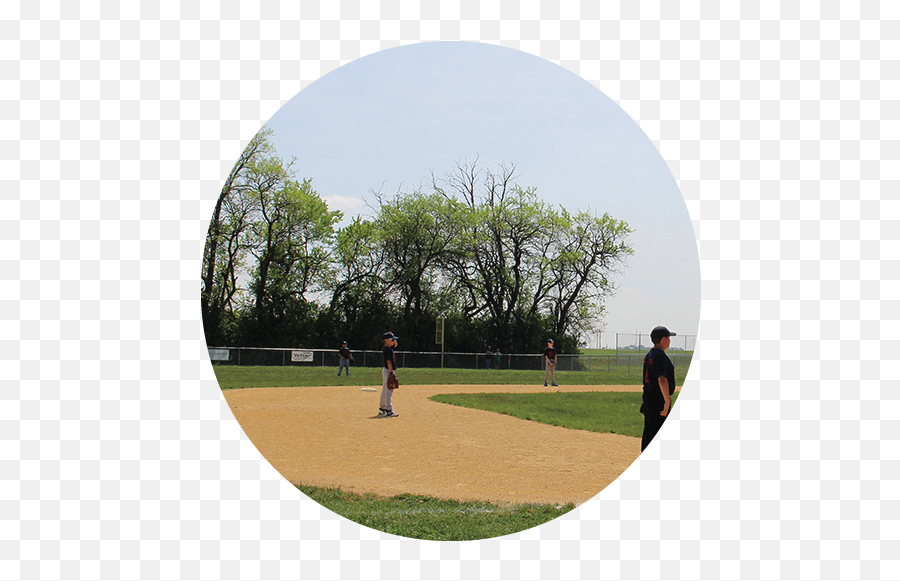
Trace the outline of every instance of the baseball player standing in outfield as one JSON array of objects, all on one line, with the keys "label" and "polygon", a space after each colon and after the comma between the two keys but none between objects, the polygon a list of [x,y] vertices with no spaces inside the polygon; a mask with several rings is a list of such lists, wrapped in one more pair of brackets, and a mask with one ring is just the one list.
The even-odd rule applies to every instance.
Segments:
[{"label": "baseball player standing in outfield", "polygon": [[338,353],[340,358],[339,363],[339,367],[338,376],[340,376],[343,369],[346,368],[346,375],[349,376],[350,374],[350,363],[353,359],[352,355],[349,350],[347,341],[343,341],[342,346]]},{"label": "baseball player standing in outfield", "polygon": [[671,405],[671,396],[675,390],[674,365],[664,351],[670,347],[670,336],[676,335],[663,326],[657,326],[652,330],[650,335],[653,346],[645,357],[643,367],[643,404],[640,411],[644,414],[644,429],[642,438],[641,451],[643,452],[658,432],[667,418]]},{"label": "baseball player standing in outfield", "polygon": [[397,344],[398,337],[395,337],[392,332],[388,331],[383,334],[384,347],[383,348],[384,366],[382,371],[383,377],[383,387],[380,401],[379,416],[396,417],[400,414],[393,411],[392,402],[392,396],[393,390],[389,389],[388,384],[388,379],[391,375],[395,375],[396,367],[396,356],[393,349]]},{"label": "baseball player standing in outfield", "polygon": [[549,376],[552,386],[559,386],[555,381],[555,377],[556,359],[557,353],[555,348],[553,339],[548,339],[546,347],[543,352],[545,363],[545,376],[544,387],[548,385],[547,381]]}]

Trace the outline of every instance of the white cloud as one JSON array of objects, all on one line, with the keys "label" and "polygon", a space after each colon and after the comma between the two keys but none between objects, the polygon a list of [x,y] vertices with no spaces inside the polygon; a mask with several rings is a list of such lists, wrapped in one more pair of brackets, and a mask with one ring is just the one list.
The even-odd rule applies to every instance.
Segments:
[{"label": "white cloud", "polygon": [[364,205],[363,200],[353,197],[349,197],[337,195],[329,195],[323,197],[330,210],[339,210],[347,214],[357,214]]}]

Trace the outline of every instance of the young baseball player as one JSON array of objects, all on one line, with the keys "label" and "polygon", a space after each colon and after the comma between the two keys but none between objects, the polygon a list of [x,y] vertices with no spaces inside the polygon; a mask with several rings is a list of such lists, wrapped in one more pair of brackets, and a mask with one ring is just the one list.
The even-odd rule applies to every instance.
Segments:
[{"label": "young baseball player", "polygon": [[350,374],[350,363],[353,359],[352,355],[348,347],[348,342],[343,340],[342,346],[338,353],[339,355],[339,367],[338,376],[341,376],[342,369],[346,368],[346,375],[349,376]]},{"label": "young baseball player", "polygon": [[393,390],[388,388],[388,377],[395,374],[396,368],[396,356],[394,352],[394,347],[396,347],[398,337],[394,336],[392,332],[388,331],[383,334],[384,347],[383,348],[384,366],[382,371],[383,377],[383,387],[380,401],[379,416],[392,417],[400,416],[397,412],[393,411],[392,402],[392,398]]},{"label": "young baseball player", "polygon": [[547,346],[544,350],[543,353],[545,360],[545,376],[544,387],[548,385],[547,381],[549,376],[552,386],[559,386],[555,381],[555,375],[556,359],[557,353],[555,348],[553,339],[548,339]]},{"label": "young baseball player", "polygon": [[670,347],[670,336],[676,335],[663,326],[653,328],[650,335],[653,346],[646,355],[643,366],[643,403],[640,409],[644,416],[644,428],[642,439],[641,452],[646,448],[658,432],[667,418],[671,405],[671,396],[675,390],[674,365],[664,351]]}]

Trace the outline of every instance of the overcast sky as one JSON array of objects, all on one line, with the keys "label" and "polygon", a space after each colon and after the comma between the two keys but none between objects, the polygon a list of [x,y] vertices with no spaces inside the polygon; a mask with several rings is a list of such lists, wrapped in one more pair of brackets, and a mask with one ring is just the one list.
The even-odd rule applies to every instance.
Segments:
[{"label": "overcast sky", "polygon": [[675,181],[660,154],[638,125],[614,102],[593,85],[561,67],[527,53],[487,44],[462,42],[432,42],[405,46],[376,53],[338,68],[301,91],[270,119],[274,144],[285,160],[295,156],[298,177],[311,178],[315,189],[333,209],[341,209],[349,217],[370,212],[363,202],[372,190],[409,191],[430,182],[431,171],[440,177],[467,159],[494,170],[502,162],[518,164],[518,184],[534,188],[545,201],[571,210],[585,209],[626,221],[635,231],[629,239],[634,251],[621,275],[613,278],[619,290],[608,302],[603,345],[615,346],[615,333],[647,333],[659,323],[680,334],[696,335],[700,308],[700,272],[696,241],[686,206]]}]

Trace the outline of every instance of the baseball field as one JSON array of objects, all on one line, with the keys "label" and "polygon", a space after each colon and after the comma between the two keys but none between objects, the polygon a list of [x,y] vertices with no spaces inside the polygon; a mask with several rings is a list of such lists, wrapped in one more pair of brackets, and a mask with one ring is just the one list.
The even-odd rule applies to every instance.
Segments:
[{"label": "baseball field", "polygon": [[[558,374],[559,387],[542,387],[543,373],[492,370],[457,373],[446,370],[404,369],[398,372],[402,385],[393,398],[397,419],[377,416],[381,370],[356,368],[351,378],[338,378],[332,369],[215,367],[227,403],[249,439],[280,474],[327,508],[361,524],[403,536],[441,540],[460,540],[514,533],[551,520],[593,497],[612,482],[640,455],[640,385],[583,384],[593,379],[586,371]],[[436,384],[434,371],[461,383]],[[521,373],[529,373],[532,384],[521,383]]]}]

